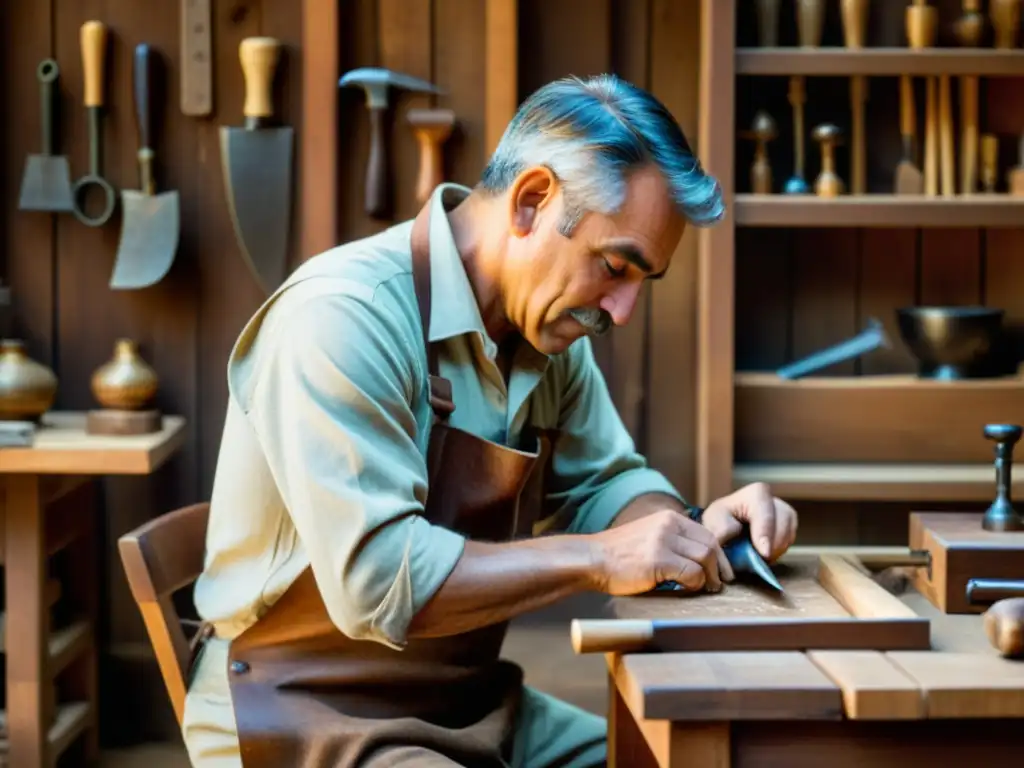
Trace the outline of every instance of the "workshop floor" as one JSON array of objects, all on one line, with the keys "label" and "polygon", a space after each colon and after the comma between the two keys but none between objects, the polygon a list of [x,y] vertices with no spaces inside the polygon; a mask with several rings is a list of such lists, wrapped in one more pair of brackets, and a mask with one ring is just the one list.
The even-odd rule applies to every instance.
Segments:
[{"label": "workshop floor", "polygon": [[[520,664],[525,671],[528,684],[595,713],[605,714],[607,691],[604,661],[601,655],[576,656],[571,647],[569,637],[569,624],[572,618],[598,615],[600,606],[605,597],[601,595],[583,595],[524,617],[513,623],[506,640],[504,655]],[[101,768],[189,768],[189,762],[181,744],[146,744],[129,749],[105,752],[101,764]]]}]

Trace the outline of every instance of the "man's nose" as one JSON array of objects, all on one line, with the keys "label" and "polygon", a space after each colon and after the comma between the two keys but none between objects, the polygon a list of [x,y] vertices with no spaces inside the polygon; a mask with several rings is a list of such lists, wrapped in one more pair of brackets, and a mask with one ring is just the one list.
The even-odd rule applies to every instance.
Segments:
[{"label": "man's nose", "polygon": [[635,308],[643,282],[630,282],[621,285],[603,299],[600,304],[601,308],[609,313],[615,325],[622,326],[628,322]]}]

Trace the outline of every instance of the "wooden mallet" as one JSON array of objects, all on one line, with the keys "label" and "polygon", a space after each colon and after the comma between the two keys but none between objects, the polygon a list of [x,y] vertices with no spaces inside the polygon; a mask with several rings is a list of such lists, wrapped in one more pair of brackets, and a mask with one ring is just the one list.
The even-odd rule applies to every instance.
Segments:
[{"label": "wooden mallet", "polygon": [[421,204],[427,200],[434,189],[444,181],[443,163],[441,147],[450,136],[456,122],[455,113],[451,109],[432,108],[408,109],[407,120],[415,135],[420,149],[420,159],[419,172],[416,189],[416,199]]}]

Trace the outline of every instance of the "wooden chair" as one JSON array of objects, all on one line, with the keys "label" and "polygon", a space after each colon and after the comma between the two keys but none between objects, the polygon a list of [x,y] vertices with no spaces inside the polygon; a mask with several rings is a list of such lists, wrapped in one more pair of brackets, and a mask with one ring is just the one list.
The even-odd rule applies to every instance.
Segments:
[{"label": "wooden chair", "polygon": [[177,615],[172,598],[174,592],[194,582],[203,569],[209,503],[199,503],[164,514],[118,539],[118,547],[129,586],[139,608],[179,725],[182,724],[186,691],[186,677],[190,656],[190,645],[183,628],[188,622]]}]

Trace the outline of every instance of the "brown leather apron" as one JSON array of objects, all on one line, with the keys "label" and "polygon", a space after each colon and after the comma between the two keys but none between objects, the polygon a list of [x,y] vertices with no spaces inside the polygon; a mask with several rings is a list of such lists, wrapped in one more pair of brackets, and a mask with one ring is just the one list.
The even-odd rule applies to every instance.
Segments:
[{"label": "brown leather apron", "polygon": [[[508,623],[490,626],[456,636],[411,640],[401,652],[375,642],[351,640],[331,622],[309,566],[267,613],[230,643],[229,677],[243,765],[247,768],[313,768],[342,766],[457,765],[487,768],[508,765],[522,687],[522,670],[516,665],[498,658]],[[438,376],[437,356],[429,342],[430,298],[429,202],[415,219],[412,234],[414,281],[428,354],[434,422],[429,441],[427,519],[476,540],[503,541],[529,534],[538,514],[537,504],[527,502],[526,487],[542,481],[539,435],[527,439],[529,451],[521,451],[484,440],[446,423],[453,408],[450,382]]]}]

